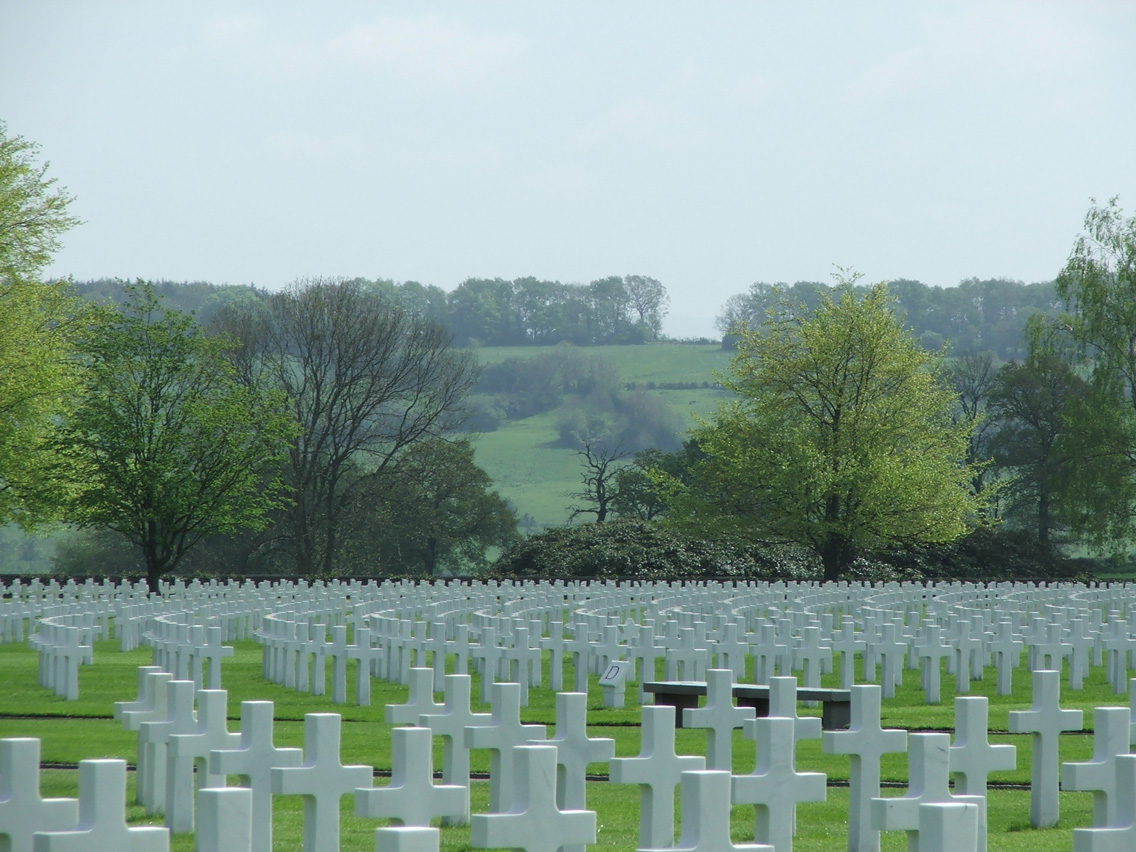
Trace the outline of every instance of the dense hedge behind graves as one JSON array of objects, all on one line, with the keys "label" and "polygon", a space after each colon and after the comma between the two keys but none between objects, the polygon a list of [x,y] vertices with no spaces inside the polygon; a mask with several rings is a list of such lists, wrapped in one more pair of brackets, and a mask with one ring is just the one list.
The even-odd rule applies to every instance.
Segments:
[{"label": "dense hedge behind graves", "polygon": [[[491,569],[492,577],[684,580],[820,580],[824,571],[817,557],[797,547],[767,543],[738,544],[685,537],[652,523],[619,519],[613,522],[555,528],[526,538],[504,552]],[[1054,547],[1043,547],[1025,531],[982,528],[957,541],[946,545],[916,547],[866,555],[856,560],[847,579],[877,582],[912,580],[1090,580],[1097,565],[1091,560],[1068,558]]]}]

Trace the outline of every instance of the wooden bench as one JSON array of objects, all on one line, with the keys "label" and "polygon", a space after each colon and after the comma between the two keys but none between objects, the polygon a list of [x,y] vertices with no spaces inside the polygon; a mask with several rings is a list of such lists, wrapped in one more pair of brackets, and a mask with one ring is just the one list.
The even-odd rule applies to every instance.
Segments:
[{"label": "wooden bench", "polygon": [[[822,703],[822,728],[826,730],[847,729],[851,721],[851,690],[798,687],[796,693],[797,701],[818,701]],[[643,691],[655,695],[655,704],[675,706],[676,727],[683,727],[682,709],[698,707],[699,697],[707,694],[706,682],[647,682],[643,684]],[[768,685],[742,684],[733,684],[733,695],[738,706],[753,707],[757,717],[766,717],[769,712],[769,689]]]}]

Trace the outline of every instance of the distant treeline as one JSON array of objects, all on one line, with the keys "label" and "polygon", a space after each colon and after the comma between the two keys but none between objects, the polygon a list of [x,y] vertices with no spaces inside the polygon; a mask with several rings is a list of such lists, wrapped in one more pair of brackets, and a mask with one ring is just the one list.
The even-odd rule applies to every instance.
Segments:
[{"label": "distant treeline", "polygon": [[[357,280],[361,285],[377,291],[396,304],[446,327],[461,346],[549,345],[564,342],[585,345],[644,343],[660,338],[668,303],[666,288],[656,280],[642,275],[600,278],[588,284],[566,284],[529,277],[514,280],[470,278],[451,291],[413,281],[398,283],[387,279]],[[906,325],[927,349],[939,349],[947,342],[954,353],[989,351],[1004,360],[1019,360],[1025,355],[1023,331],[1028,316],[1038,313],[1053,317],[1063,310],[1052,281],[1028,284],[1012,280],[971,278],[954,287],[933,287],[914,280],[894,280],[889,286]],[[745,292],[728,298],[716,322],[729,345],[729,328],[738,321],[761,324],[768,309],[786,297],[812,308],[831,287],[826,283],[801,281],[793,284],[757,282]],[[157,281],[153,287],[172,308],[194,312],[203,324],[227,303],[261,297],[263,291],[248,285],[214,285],[210,283]],[[122,282],[105,279],[75,284],[84,296],[120,301]]]},{"label": "distant treeline", "polygon": [[[578,345],[632,344],[658,340],[669,301],[665,287],[656,279],[640,275],[602,277],[587,284],[567,284],[530,277],[513,280],[469,278],[451,291],[413,281],[399,283],[386,279],[354,279],[354,283],[377,292],[416,315],[437,322],[451,331],[458,346],[546,345],[568,342]],[[184,283],[154,282],[156,292],[172,307],[196,313],[200,322],[205,322],[229,300],[255,297],[257,289],[246,286],[216,286],[200,282]],[[121,300],[121,282],[105,279],[76,284],[82,295]]]},{"label": "distant treeline", "polygon": [[[897,307],[905,325],[927,349],[938,350],[948,343],[952,354],[987,351],[996,354],[1002,361],[1019,360],[1025,356],[1027,345],[1023,333],[1028,317],[1038,313],[1051,317],[1060,314],[1064,308],[1052,281],[1029,284],[1001,278],[981,280],[971,277],[955,287],[933,287],[914,280],[889,281],[889,289],[897,301]],[[786,298],[812,309],[816,307],[822,294],[832,291],[832,286],[818,282],[800,281],[793,284],[756,282],[747,292],[730,296],[718,317],[717,325],[729,346],[729,330],[741,321],[755,328],[763,323],[769,310]]]}]

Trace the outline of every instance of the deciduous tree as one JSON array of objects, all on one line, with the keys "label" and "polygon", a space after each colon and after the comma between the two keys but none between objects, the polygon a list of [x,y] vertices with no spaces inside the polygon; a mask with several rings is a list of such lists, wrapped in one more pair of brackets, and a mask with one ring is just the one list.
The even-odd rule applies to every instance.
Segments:
[{"label": "deciduous tree", "polygon": [[630,307],[637,314],[637,322],[649,330],[649,339],[653,340],[657,339],[662,329],[662,322],[669,306],[669,296],[663,284],[650,276],[629,275],[624,277],[624,287],[629,299]]},{"label": "deciduous tree", "polygon": [[861,551],[902,542],[943,542],[961,536],[974,521],[980,504],[969,486],[973,472],[966,462],[969,425],[952,419],[955,395],[945,379],[939,357],[923,350],[894,317],[886,287],[880,284],[862,292],[851,287],[854,277],[812,309],[788,303],[770,316],[765,331],[742,330],[727,386],[738,394],[738,401],[721,407],[713,420],[694,433],[707,459],[699,464],[690,486],[671,481],[672,522],[732,537],[799,543],[820,555],[827,580],[837,579]]},{"label": "deciduous tree", "polygon": [[617,488],[616,474],[624,465],[620,463],[630,455],[618,445],[613,446],[596,441],[583,440],[581,449],[577,451],[583,469],[581,474],[582,490],[571,494],[572,498],[580,502],[572,508],[570,519],[574,520],[581,515],[593,515],[596,523],[603,523],[613,511]]},{"label": "deciduous tree", "polygon": [[225,312],[220,323],[244,344],[237,353],[239,370],[247,383],[267,385],[283,391],[300,432],[289,450],[285,478],[293,498],[280,534],[300,573],[334,575],[345,508],[356,485],[365,477],[381,474],[412,444],[442,435],[455,420],[459,405],[477,377],[471,354],[454,348],[449,333],[433,322],[415,315],[350,281],[315,278],[299,280],[259,305],[248,305]]},{"label": "deciduous tree", "polygon": [[991,445],[1000,468],[1012,477],[1005,490],[1009,504],[1008,515],[1026,518],[1031,522],[1039,545],[1050,545],[1053,531],[1062,527],[1067,515],[1060,503],[1061,491],[1076,462],[1071,454],[1069,413],[1084,402],[1085,383],[1059,351],[1045,342],[1038,323],[1029,355],[1023,363],[1008,363],[998,370],[989,397],[992,426]]},{"label": "deciduous tree", "polygon": [[998,372],[991,352],[967,352],[959,356],[948,368],[947,375],[957,394],[957,407],[956,416],[970,426],[967,456],[967,462],[975,473],[971,484],[977,494],[986,488],[990,456],[989,448],[990,434],[993,424],[987,414],[987,409]]},{"label": "deciduous tree", "polygon": [[22,137],[9,135],[0,121],[0,523],[15,520],[27,525],[56,516],[60,498],[57,461],[48,450],[53,424],[68,410],[76,380],[72,338],[84,308],[64,282],[41,283],[40,274],[58,248],[61,235],[80,221],[67,210],[73,198],[47,175],[48,163],[38,164],[38,146]]},{"label": "deciduous tree", "polygon": [[506,501],[492,487],[490,476],[474,462],[474,450],[469,441],[435,438],[415,443],[382,473],[362,479],[351,492],[343,534],[345,557],[359,574],[378,572],[383,575],[436,576],[445,573],[479,573],[487,566],[490,550],[507,546],[517,535],[517,517]]},{"label": "deciduous tree", "polygon": [[1056,283],[1069,312],[1062,322],[1081,352],[1081,368],[1089,377],[1086,402],[1070,414],[1081,456],[1068,483],[1066,495],[1074,506],[1075,528],[1089,542],[1103,549],[1131,542],[1136,535],[1133,523],[1136,519],[1136,216],[1126,218],[1115,197],[1103,206],[1093,203],[1084,220],[1084,233],[1077,238],[1069,258]]},{"label": "deciduous tree", "polygon": [[295,429],[282,395],[240,385],[224,352],[233,341],[204,333],[187,314],[164,310],[148,284],[140,283],[129,288],[130,297],[122,310],[103,308],[80,347],[85,360],[80,400],[59,435],[59,452],[79,475],[67,516],[76,526],[111,529],[139,547],[152,592],[162,574],[175,568],[186,552],[207,535],[265,526],[268,512],[280,502],[279,466]]}]

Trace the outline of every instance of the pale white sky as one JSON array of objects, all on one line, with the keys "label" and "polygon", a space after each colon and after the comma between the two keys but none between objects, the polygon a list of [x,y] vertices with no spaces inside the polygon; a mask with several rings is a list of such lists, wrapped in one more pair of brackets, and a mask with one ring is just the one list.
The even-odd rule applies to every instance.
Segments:
[{"label": "pale white sky", "polygon": [[1090,201],[1117,195],[1130,214],[1136,206],[1136,2],[882,2],[706,3],[702,2],[252,3],[0,1],[0,115],[10,132],[38,142],[53,174],[78,197],[74,210],[86,223],[70,233],[50,273],[85,278],[108,276],[249,283],[275,288],[303,274],[414,279],[450,290],[468,276],[533,276],[577,283],[612,274],[647,274],[664,282],[673,299],[664,330],[675,336],[710,335],[723,300],[757,280],[825,280],[834,264],[856,267],[869,281],[905,277],[947,287],[968,276],[1050,280],[1064,263]]}]

